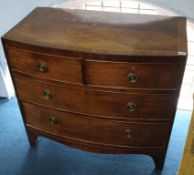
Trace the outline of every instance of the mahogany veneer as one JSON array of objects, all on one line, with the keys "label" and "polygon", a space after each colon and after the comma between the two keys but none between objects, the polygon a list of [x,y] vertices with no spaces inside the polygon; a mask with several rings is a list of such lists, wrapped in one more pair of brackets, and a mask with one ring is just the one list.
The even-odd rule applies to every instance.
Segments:
[{"label": "mahogany veneer", "polygon": [[37,8],[1,38],[3,44],[24,122],[30,143],[35,148],[37,137],[41,135],[80,149],[102,153],[131,153],[146,154],[153,157],[157,168],[162,169],[173,123],[187,56],[186,31],[186,19],[182,17],[173,17],[144,15],[122,14],[107,12],[101,12],[47,8]]}]

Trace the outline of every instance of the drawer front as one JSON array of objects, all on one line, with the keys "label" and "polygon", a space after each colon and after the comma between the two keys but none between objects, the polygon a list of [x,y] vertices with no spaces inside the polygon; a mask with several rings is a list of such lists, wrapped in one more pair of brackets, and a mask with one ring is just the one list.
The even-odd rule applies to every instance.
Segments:
[{"label": "drawer front", "polygon": [[180,71],[180,64],[155,64],[151,63],[147,64],[143,64],[128,63],[101,61],[96,61],[88,60],[86,61],[87,69],[88,77],[87,77],[89,86],[90,85],[97,86],[105,86],[119,88],[121,87],[126,88],[137,88],[144,89],[142,88],[161,89],[176,89],[178,84]]},{"label": "drawer front", "polygon": [[39,78],[43,78],[55,80],[59,81],[70,82],[81,84],[82,84],[81,62],[79,58],[75,58],[46,55],[32,52],[19,49],[11,47],[7,47],[8,53],[9,63],[12,70],[16,70],[35,77]]},{"label": "drawer front", "polygon": [[174,96],[170,95],[159,95],[137,94],[130,94],[114,92],[106,91],[96,91],[78,87],[68,85],[63,87],[50,84],[43,83],[26,78],[18,76],[13,77],[16,87],[16,89],[20,99],[26,100],[41,104],[53,108],[59,108],[86,114],[124,118],[159,119],[166,119],[170,117],[171,111],[174,104]]},{"label": "drawer front", "polygon": [[165,141],[166,143],[169,128],[169,124],[165,123],[125,123],[112,120],[99,119],[99,118],[75,114],[67,112],[61,112],[41,107],[36,106],[29,103],[22,103],[25,118],[27,125],[38,128],[42,130],[48,131],[58,135],[64,136],[73,139],[79,139],[96,143],[100,143],[105,144],[126,146],[145,147],[161,147],[165,146]]}]

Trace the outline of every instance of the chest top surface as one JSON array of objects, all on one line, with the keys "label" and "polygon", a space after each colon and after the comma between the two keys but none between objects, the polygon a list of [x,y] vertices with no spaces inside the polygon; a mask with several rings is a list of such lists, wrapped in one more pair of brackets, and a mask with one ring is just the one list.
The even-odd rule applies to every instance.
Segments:
[{"label": "chest top surface", "polygon": [[4,39],[21,44],[24,44],[46,48],[75,51],[87,53],[104,54],[144,56],[176,56],[179,52],[182,53],[187,54],[186,38],[186,19],[183,17],[155,16],[149,15],[125,14],[109,12],[103,12],[65,9],[47,8],[36,8],[25,18],[11,30],[3,36]]}]

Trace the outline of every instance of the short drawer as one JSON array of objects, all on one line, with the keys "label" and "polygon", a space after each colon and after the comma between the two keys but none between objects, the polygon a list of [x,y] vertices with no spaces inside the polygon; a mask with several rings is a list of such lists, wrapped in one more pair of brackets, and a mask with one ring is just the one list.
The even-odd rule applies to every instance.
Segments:
[{"label": "short drawer", "polygon": [[62,56],[49,55],[31,52],[29,51],[19,49],[12,47],[7,47],[8,55],[8,59],[11,70],[19,71],[34,77],[48,79],[66,82],[70,82],[75,83],[82,84],[81,62],[79,58],[75,58]]},{"label": "short drawer", "polygon": [[169,123],[127,123],[111,120],[104,119],[100,119],[95,117],[90,117],[83,115],[74,114],[69,112],[62,112],[41,107],[36,106],[29,103],[22,103],[25,118],[27,126],[34,127],[43,130],[72,139],[79,139],[83,141],[89,141],[93,143],[114,145],[118,145],[132,147],[164,147],[166,142],[169,129]]},{"label": "short drawer", "polygon": [[52,84],[48,84],[40,82],[26,78],[18,76],[13,76],[18,96],[20,99],[40,104],[53,108],[63,109],[67,110],[86,114],[90,115],[94,115],[110,117],[128,118],[143,119],[169,119],[174,105],[174,95],[168,95],[138,94],[134,94],[114,92],[108,91],[92,90],[85,88],[74,86],[67,85],[65,86],[57,86]]},{"label": "short drawer", "polygon": [[147,88],[154,89],[176,89],[178,84],[180,72],[180,64],[176,64],[170,63],[166,64],[162,63],[137,63],[119,62],[99,61],[87,60],[86,62],[87,72],[87,76],[88,84],[94,86],[98,86],[118,88],[136,88],[143,89]]}]

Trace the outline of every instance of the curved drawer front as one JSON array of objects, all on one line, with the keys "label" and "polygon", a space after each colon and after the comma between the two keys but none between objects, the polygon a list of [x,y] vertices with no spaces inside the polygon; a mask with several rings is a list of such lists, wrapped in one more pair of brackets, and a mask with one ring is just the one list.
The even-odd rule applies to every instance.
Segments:
[{"label": "curved drawer front", "polygon": [[43,130],[51,132],[55,134],[59,135],[73,139],[79,139],[83,141],[89,141],[93,143],[127,146],[144,147],[161,147],[165,146],[166,139],[168,134],[169,124],[163,123],[125,123],[112,120],[99,119],[94,117],[90,117],[82,115],[77,115],[72,113],[62,112],[52,110],[27,103],[22,103],[23,108],[27,125],[32,127],[39,128]]},{"label": "curved drawer front", "polygon": [[132,118],[155,119],[166,119],[170,117],[171,111],[174,104],[174,96],[170,95],[163,95],[129,94],[115,92],[101,91],[95,91],[69,85],[65,86],[59,86],[43,83],[26,78],[18,76],[14,76],[14,80],[19,98],[25,100],[30,101],[44,105],[53,108],[63,109],[77,112],[92,115],[109,116],[113,117],[128,118]]},{"label": "curved drawer front", "polygon": [[79,58],[75,58],[59,56],[55,56],[43,54],[36,53],[19,49],[11,47],[9,47],[8,52],[9,64],[11,69],[14,70],[22,72],[31,76],[33,76],[39,78],[44,78],[49,79],[66,82],[70,82],[75,83],[82,84],[81,62]]},{"label": "curved drawer front", "polygon": [[139,64],[124,62],[126,63],[120,62],[98,61],[87,60],[86,62],[87,68],[88,77],[87,77],[89,86],[90,85],[97,86],[113,87],[118,88],[124,87],[122,88],[138,88],[142,89],[146,88],[157,89],[176,89],[178,84],[180,71],[180,64],[166,64],[162,63],[158,64],[150,63],[144,64],[146,63],[139,63]]}]

